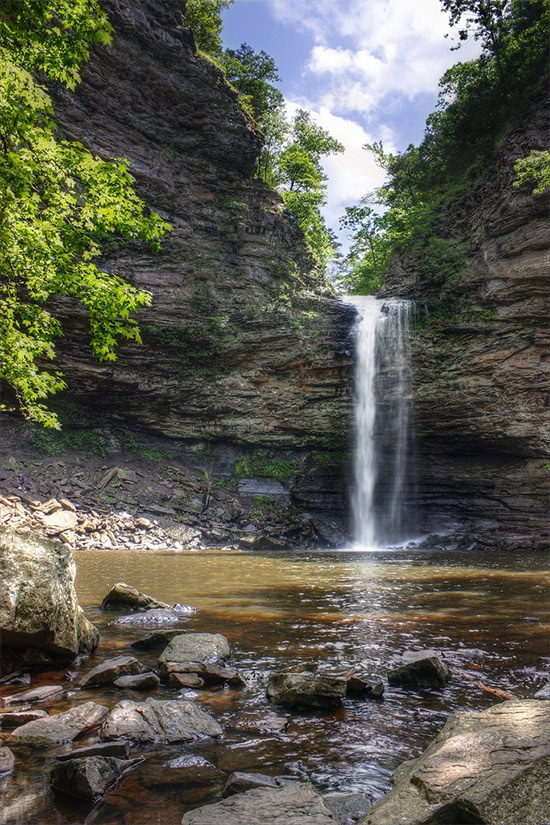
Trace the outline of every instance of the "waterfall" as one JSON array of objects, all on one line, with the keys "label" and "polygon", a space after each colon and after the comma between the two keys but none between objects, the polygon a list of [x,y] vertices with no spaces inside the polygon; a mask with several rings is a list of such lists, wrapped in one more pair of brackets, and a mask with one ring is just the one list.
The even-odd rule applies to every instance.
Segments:
[{"label": "waterfall", "polygon": [[413,523],[407,508],[407,493],[411,492],[411,474],[409,468],[409,459],[412,448],[412,376],[410,363],[409,338],[414,306],[412,302],[393,299],[385,302],[370,296],[359,296],[348,299],[357,307],[359,315],[355,330],[356,364],[354,403],[355,432],[354,479],[352,494],[352,507],[354,538],[358,545],[372,547],[404,538],[407,530],[412,531]]}]

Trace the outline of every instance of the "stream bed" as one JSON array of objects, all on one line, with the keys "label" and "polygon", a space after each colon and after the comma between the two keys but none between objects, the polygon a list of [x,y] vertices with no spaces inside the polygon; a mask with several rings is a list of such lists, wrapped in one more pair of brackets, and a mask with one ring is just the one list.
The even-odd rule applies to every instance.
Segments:
[{"label": "stream bed", "polygon": [[[120,613],[102,611],[98,606],[114,582],[123,581],[169,604],[184,604],[196,609],[180,618],[183,630],[224,633],[232,645],[231,665],[246,678],[247,688],[198,691],[194,699],[225,728],[222,740],[137,749],[146,759],[93,809],[82,809],[51,794],[49,776],[56,750],[16,746],[19,765],[12,776],[0,779],[2,801],[0,825],[178,825],[185,810],[217,800],[229,773],[237,770],[311,781],[321,792],[362,792],[374,801],[389,789],[390,774],[404,760],[417,756],[455,710],[481,710],[499,701],[487,689],[495,688],[530,698],[544,684],[549,665],[547,558],[543,555],[419,548],[411,545],[383,550],[275,551],[265,552],[224,549],[177,553],[77,552],[77,594],[87,616],[101,630],[101,643],[94,656],[68,668],[77,676],[109,657],[129,653],[154,666],[159,652],[134,651],[130,643],[156,629],[147,625],[113,624]],[[417,693],[386,686],[383,701],[346,699],[340,711],[291,713],[269,703],[264,692],[268,673],[283,670],[369,673],[373,681],[384,680],[388,668],[397,665],[404,651],[435,650],[452,671],[451,681],[442,690]],[[144,698],[143,694],[121,692],[113,687],[78,691],[67,682],[68,696],[46,705],[50,713],[90,699],[111,706],[122,698]],[[60,684],[67,669],[35,676],[32,684]],[[174,698],[175,691],[162,686],[151,694],[156,698]],[[3,685],[1,696],[23,689]]]}]

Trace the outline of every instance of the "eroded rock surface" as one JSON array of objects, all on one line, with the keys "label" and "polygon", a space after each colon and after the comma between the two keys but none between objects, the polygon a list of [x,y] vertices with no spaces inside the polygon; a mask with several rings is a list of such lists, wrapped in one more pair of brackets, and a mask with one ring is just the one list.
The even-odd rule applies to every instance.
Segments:
[{"label": "eroded rock surface", "polygon": [[470,712],[455,713],[447,722],[442,730],[420,757],[405,763],[395,773],[393,779],[395,788],[383,797],[361,821],[360,825],[434,825],[447,822],[477,823],[481,825],[542,825],[550,820],[550,702],[543,700],[507,701],[480,713]]},{"label": "eroded rock surface", "polygon": [[272,702],[292,708],[309,707],[332,709],[340,706],[342,698],[346,695],[347,681],[344,677],[320,674],[316,675],[293,673],[275,673],[270,675],[267,686],[267,695]]},{"label": "eroded rock surface", "polygon": [[207,736],[216,737],[222,735],[222,729],[213,717],[191,702],[180,700],[155,700],[150,698],[143,702],[121,701],[115,706],[104,723],[101,734],[102,738],[109,740],[123,738],[136,742],[147,742],[164,743],[189,741]]},{"label": "eroded rock surface", "polygon": [[109,712],[107,707],[93,702],[88,702],[64,712],[53,714],[49,717],[32,721],[16,729],[12,735],[15,740],[20,740],[39,743],[63,743],[74,739],[78,736],[96,728],[107,716]]}]

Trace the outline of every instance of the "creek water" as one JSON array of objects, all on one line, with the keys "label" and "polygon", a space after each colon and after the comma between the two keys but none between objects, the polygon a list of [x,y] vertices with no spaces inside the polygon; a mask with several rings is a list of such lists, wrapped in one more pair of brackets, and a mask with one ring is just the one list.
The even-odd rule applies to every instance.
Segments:
[{"label": "creek water", "polygon": [[[548,575],[542,555],[449,551],[442,544],[429,550],[412,545],[365,552],[355,547],[340,550],[255,552],[225,549],[182,553],[79,552],[76,556],[78,597],[88,617],[100,628],[102,639],[96,656],[70,668],[74,675],[113,655],[136,653],[130,644],[154,628],[113,623],[120,614],[101,611],[100,602],[114,582],[123,580],[170,604],[181,603],[196,609],[180,620],[184,630],[223,632],[232,643],[232,663],[247,679],[247,688],[198,692],[195,699],[224,726],[223,740],[144,749],[145,763],[127,774],[90,814],[54,797],[49,788],[49,774],[56,749],[15,748],[23,769],[0,781],[3,806],[0,823],[23,825],[178,825],[185,810],[216,800],[229,772],[237,769],[310,780],[322,791],[364,792],[375,800],[388,789],[390,773],[404,760],[419,754],[453,711],[485,708],[498,700],[475,683],[507,690],[520,697],[531,696],[543,683],[548,663]],[[435,649],[453,671],[452,679],[442,690],[413,693],[387,687],[382,702],[346,699],[340,712],[290,713],[269,703],[264,692],[268,672],[287,669],[340,672],[360,671],[380,680],[405,650]],[[68,682],[69,696],[48,706],[50,713],[90,699],[111,706],[124,696],[112,687],[78,692]],[[42,682],[60,683],[64,672],[43,673]],[[162,687],[153,693],[154,698],[174,698],[174,691]],[[155,666],[158,652],[137,654],[144,662]],[[276,716],[289,722],[281,732]],[[2,695],[18,690],[3,686]]]}]

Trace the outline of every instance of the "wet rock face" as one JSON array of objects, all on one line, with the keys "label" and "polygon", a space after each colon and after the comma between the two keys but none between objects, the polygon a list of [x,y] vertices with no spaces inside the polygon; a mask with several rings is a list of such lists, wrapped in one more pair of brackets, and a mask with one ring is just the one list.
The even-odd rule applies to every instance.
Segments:
[{"label": "wet rock face", "polygon": [[[281,197],[252,177],[262,142],[217,68],[196,54],[192,37],[182,20],[180,0],[105,0],[115,31],[112,46],[95,50],[76,94],[55,91],[57,118],[67,133],[103,156],[129,158],[140,196],[173,225],[158,254],[115,243],[103,265],[153,294],[153,306],[141,314],[143,347],[122,345],[118,362],[108,365],[91,361],[83,315],[76,304],[63,300],[58,305],[65,333],[58,346],[59,358],[73,397],[81,404],[80,421],[99,409],[106,424],[116,422],[178,440],[211,439],[264,447],[303,447],[312,454],[333,445],[337,455],[347,443],[350,371],[349,332],[355,310],[336,301],[316,273],[300,232],[284,213]],[[343,511],[343,468],[337,459],[329,481],[322,480],[323,491]]]},{"label": "wet rock face", "polygon": [[[550,395],[548,366],[549,332],[548,328],[549,302],[548,276],[550,255],[549,194],[531,195],[531,185],[514,188],[514,162],[534,149],[546,149],[550,134],[546,98],[539,106],[537,102],[521,127],[509,133],[493,162],[470,196],[455,199],[441,216],[441,231],[462,244],[466,254],[465,267],[443,282],[422,275],[416,260],[404,261],[394,267],[385,288],[388,294],[405,294],[418,300],[420,318],[413,344],[416,424],[419,443],[417,466],[423,504],[430,528],[441,529],[445,521],[472,525],[479,532],[492,533],[499,525],[511,537],[508,544],[514,548],[549,546],[550,540],[544,528],[547,507]],[[422,306],[428,307],[428,318],[424,317]]]}]

